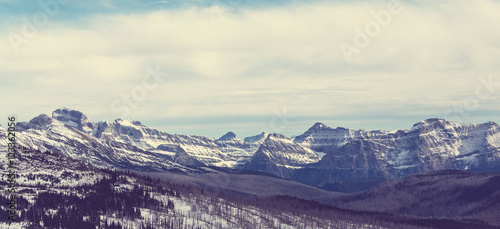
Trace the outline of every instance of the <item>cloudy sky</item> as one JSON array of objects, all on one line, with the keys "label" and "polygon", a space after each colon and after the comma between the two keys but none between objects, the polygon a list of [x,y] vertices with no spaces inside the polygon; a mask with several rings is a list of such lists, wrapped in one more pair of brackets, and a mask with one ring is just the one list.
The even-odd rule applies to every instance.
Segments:
[{"label": "cloudy sky", "polygon": [[122,0],[78,1],[74,0],[0,0],[0,116],[6,119],[0,123],[5,126],[8,114],[15,114],[24,122],[42,113],[49,114],[57,108],[66,107],[82,111],[93,121],[111,121],[117,118],[133,119],[167,132],[218,137],[228,131],[234,131],[241,138],[265,131],[283,133],[288,136],[300,134],[316,122],[322,122],[330,126],[388,130],[409,128],[417,121],[433,117],[445,118],[464,123],[492,121],[499,122],[500,97],[500,15],[500,1],[486,0],[469,1],[455,0],[433,1],[382,1],[360,0],[317,1],[183,0],[150,1]]}]

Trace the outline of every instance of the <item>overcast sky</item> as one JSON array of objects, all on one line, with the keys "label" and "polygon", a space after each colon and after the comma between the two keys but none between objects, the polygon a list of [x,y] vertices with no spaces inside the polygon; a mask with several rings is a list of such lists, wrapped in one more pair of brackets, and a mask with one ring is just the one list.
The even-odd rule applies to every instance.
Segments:
[{"label": "overcast sky", "polygon": [[44,0],[40,1],[22,0],[0,0],[0,117],[4,117],[0,123],[5,126],[8,114],[16,114],[24,122],[42,113],[49,114],[62,106],[81,111],[93,121],[111,121],[117,118],[140,120],[143,124],[171,133],[203,135],[218,137],[228,131],[233,131],[241,138],[265,131],[282,133],[288,136],[301,134],[316,122],[322,122],[329,126],[389,130],[410,128],[417,121],[432,117],[445,118],[462,123],[499,122],[500,71],[500,1],[479,0],[475,1],[448,0],[440,1],[252,1],[248,0],[192,1],[161,1],[110,0],[92,1]]}]

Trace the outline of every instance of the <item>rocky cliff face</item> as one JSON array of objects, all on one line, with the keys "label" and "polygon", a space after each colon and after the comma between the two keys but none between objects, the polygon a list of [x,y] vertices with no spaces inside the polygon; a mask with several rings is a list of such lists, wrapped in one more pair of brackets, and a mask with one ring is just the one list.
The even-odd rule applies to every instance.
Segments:
[{"label": "rocky cliff face", "polygon": [[215,164],[216,166],[227,167],[233,167],[231,168],[237,167],[245,163],[251,159],[252,155],[256,152],[259,147],[261,143],[257,142],[254,143],[240,140],[234,132],[229,132],[224,135],[215,141],[215,144],[220,147],[220,151],[223,152],[224,160],[220,162]]},{"label": "rocky cliff face", "polygon": [[242,167],[244,169],[265,172],[281,177],[288,178],[292,176],[294,170],[301,168],[306,165],[319,161],[318,156],[311,150],[293,142],[291,139],[279,134],[269,134],[268,136],[253,156],[251,160]]},{"label": "rocky cliff face", "polygon": [[176,145],[180,147],[189,155],[206,164],[214,164],[223,161],[224,157],[219,146],[215,144],[214,139],[206,137],[200,136],[174,135],[159,131],[155,129],[144,126],[138,121],[117,119],[113,122],[99,122],[94,135],[98,140],[105,142],[115,142],[132,146],[159,154],[172,155],[176,152],[165,151],[157,148],[160,145]]},{"label": "rocky cliff face", "polygon": [[244,138],[244,142],[246,142],[256,144],[262,144],[267,137],[268,137],[269,133],[266,132],[262,132],[261,134]]},{"label": "rocky cliff face", "polygon": [[91,163],[94,167],[110,169],[116,168],[142,170],[145,171],[163,171],[171,169],[180,169],[186,171],[194,170],[179,163],[173,162],[171,156],[155,153],[138,147],[134,144],[129,144],[133,141],[125,142],[121,138],[130,139],[134,137],[121,133],[119,138],[111,139],[99,138],[90,133],[83,132],[54,118],[45,115],[41,115],[34,118],[29,122],[21,122],[17,124],[17,142],[19,146],[44,152],[47,151],[84,162]]},{"label": "rocky cliff face", "polygon": [[[352,139],[344,144],[337,148],[333,147],[329,150],[319,163],[312,165],[296,173],[294,178],[307,183],[321,186],[327,183],[333,183],[345,180],[388,180],[422,172],[445,169],[461,169],[465,170],[500,167],[499,125],[491,122],[480,124],[459,124],[440,119],[429,119],[416,123],[411,129],[388,132],[383,132],[371,136],[367,135]],[[316,142],[312,141],[312,146]]]},{"label": "rocky cliff face", "polygon": [[343,145],[353,140],[364,138],[369,138],[385,134],[385,131],[368,131],[357,129],[349,129],[341,127],[331,128],[323,124],[318,122],[301,135],[294,138],[294,142],[300,144],[313,150],[319,152],[328,152],[339,148]]},{"label": "rocky cliff face", "polygon": [[66,108],[62,108],[56,110],[52,112],[52,118],[53,118],[62,122],[65,124],[83,132],[89,133],[93,131],[97,126],[97,125],[89,120],[82,112]]}]

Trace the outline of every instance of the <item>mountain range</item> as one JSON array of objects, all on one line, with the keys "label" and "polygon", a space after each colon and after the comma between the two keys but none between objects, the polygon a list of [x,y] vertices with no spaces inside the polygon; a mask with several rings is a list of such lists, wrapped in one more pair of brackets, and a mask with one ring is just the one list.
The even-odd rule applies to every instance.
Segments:
[{"label": "mountain range", "polygon": [[[179,170],[189,173],[201,172],[203,166],[213,166],[262,172],[330,190],[351,192],[364,190],[381,182],[397,179],[413,174],[430,171],[447,169],[500,171],[500,126],[493,122],[478,124],[460,124],[442,119],[429,119],[417,122],[409,129],[390,131],[377,130],[371,131],[338,127],[332,128],[320,123],[316,123],[302,134],[292,138],[276,133],[263,133],[240,140],[232,131],[217,139],[203,136],[194,136],[170,134],[143,125],[138,121],[117,119],[113,122],[102,121],[95,123],[89,120],[82,112],[65,108],[54,110],[50,116],[42,114],[27,122],[18,122],[18,144],[31,149],[52,152],[106,169],[122,169],[142,171],[160,171]],[[0,126],[0,135],[5,133],[5,129]]]}]

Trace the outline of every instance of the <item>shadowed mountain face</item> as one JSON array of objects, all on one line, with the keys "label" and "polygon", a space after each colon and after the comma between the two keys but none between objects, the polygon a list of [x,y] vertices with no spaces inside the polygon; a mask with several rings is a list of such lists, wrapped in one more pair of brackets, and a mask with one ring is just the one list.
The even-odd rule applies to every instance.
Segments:
[{"label": "shadowed mountain face", "polygon": [[52,116],[53,118],[58,120],[74,128],[84,132],[92,132],[97,126],[97,125],[89,120],[82,112],[66,108],[62,108],[54,111],[53,110]]},{"label": "shadowed mountain face", "polygon": [[226,141],[237,140],[237,137],[235,133],[233,132],[229,132],[219,138],[217,141]]},{"label": "shadowed mountain face", "polygon": [[352,141],[357,139],[372,138],[385,134],[388,132],[378,130],[372,131],[368,131],[357,129],[351,129],[340,127],[335,128],[331,128],[323,124],[318,122],[301,135],[295,137],[293,142],[298,143],[311,149],[317,152],[330,152],[337,149],[346,144]]},{"label": "shadowed mountain face", "polygon": [[249,162],[242,167],[244,169],[265,172],[284,178],[291,178],[294,170],[306,165],[317,162],[319,158],[312,150],[295,143],[290,139],[278,134],[269,134],[268,136],[254,155]]},{"label": "shadowed mountain face", "polygon": [[500,174],[485,174],[479,175],[457,170],[442,170],[424,173],[407,177],[400,180],[384,183],[368,191],[332,199],[320,198],[319,201],[343,208],[357,210],[363,210],[415,216],[421,217],[434,218],[472,219],[486,222],[493,225],[500,225],[500,191]]}]

